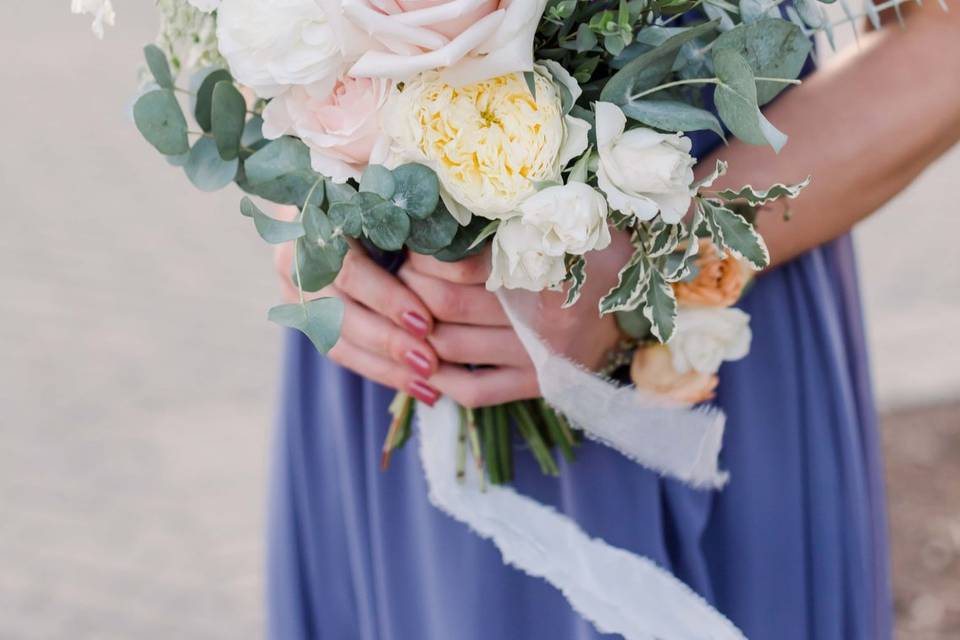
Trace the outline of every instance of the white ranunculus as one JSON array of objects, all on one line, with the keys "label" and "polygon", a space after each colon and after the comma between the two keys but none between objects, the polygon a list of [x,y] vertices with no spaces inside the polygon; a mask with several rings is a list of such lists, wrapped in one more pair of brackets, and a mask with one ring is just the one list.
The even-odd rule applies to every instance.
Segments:
[{"label": "white ranunculus", "polygon": [[218,35],[221,51],[236,79],[264,98],[275,97],[293,85],[304,87],[312,96],[323,97],[331,91],[347,65],[344,44],[347,40],[338,0],[222,0],[218,13]]},{"label": "white ranunculus", "polygon": [[693,193],[691,186],[694,180],[693,168],[696,160],[689,154],[692,144],[690,139],[679,134],[664,134],[645,128],[636,128],[625,132],[626,118],[621,109],[612,103],[599,102],[595,104],[597,148],[599,153],[598,184],[606,194],[611,207],[625,214],[634,215],[641,220],[650,220],[659,212],[665,222],[675,224],[681,221],[689,208]]},{"label": "white ranunculus", "polygon": [[492,262],[491,273],[486,284],[487,289],[493,291],[502,287],[510,289],[524,289],[532,291],[540,291],[558,286],[565,277],[564,257],[549,255],[544,249],[540,230],[523,222],[521,218],[515,217],[502,221],[495,235],[492,244]]},{"label": "white ranunculus", "polygon": [[722,362],[739,360],[748,354],[752,337],[748,314],[736,308],[696,307],[688,307],[680,306],[678,313],[675,334],[669,345],[676,371],[682,374],[692,370],[707,374],[712,374],[717,372]]},{"label": "white ranunculus", "polygon": [[92,29],[95,35],[101,39],[104,37],[104,26],[113,26],[115,23],[115,12],[110,0],[71,0],[71,12],[75,14],[86,14],[93,15]]},{"label": "white ranunculus", "polygon": [[222,0],[187,0],[191,5],[200,10],[206,12],[212,12],[219,8]]},{"label": "white ranunculus", "polygon": [[533,40],[547,0],[344,0],[344,11],[350,21],[381,44],[383,50],[371,50],[365,53],[350,70],[350,74],[359,77],[380,77],[400,81],[407,80],[425,71],[440,70],[445,81],[456,86],[474,83],[510,73],[533,70]]},{"label": "white ranunculus", "polygon": [[529,197],[520,205],[519,210],[524,223],[537,229],[541,235],[544,253],[554,256],[562,256],[567,253],[581,256],[589,251],[602,249],[609,245],[611,238],[607,222],[607,203],[603,196],[587,184],[574,182],[565,185],[548,187]]}]

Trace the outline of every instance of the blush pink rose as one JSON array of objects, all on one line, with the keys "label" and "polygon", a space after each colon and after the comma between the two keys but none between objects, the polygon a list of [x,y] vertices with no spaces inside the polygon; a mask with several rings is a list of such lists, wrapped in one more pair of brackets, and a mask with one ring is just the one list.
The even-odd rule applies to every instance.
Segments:
[{"label": "blush pink rose", "polygon": [[344,14],[353,25],[379,43],[380,48],[366,51],[350,69],[350,75],[357,77],[381,77],[401,82],[425,71],[440,70],[450,84],[464,85],[515,72],[533,70],[533,39],[547,0],[344,0]]},{"label": "blush pink rose", "polygon": [[357,179],[374,156],[379,156],[381,149],[386,150],[388,142],[383,135],[380,123],[380,112],[388,95],[388,83],[383,80],[347,77],[338,81],[330,94],[324,98],[313,97],[304,87],[293,87],[270,102],[263,112],[263,133],[266,138],[273,140],[287,134],[299,137],[310,149],[313,169],[337,182],[343,182],[350,178]]}]

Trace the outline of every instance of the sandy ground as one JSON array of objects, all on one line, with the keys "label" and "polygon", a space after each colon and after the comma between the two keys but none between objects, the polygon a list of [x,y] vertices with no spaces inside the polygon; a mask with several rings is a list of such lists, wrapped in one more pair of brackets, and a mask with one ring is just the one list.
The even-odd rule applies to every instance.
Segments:
[{"label": "sandy ground", "polygon": [[[126,115],[141,50],[155,29],[149,3],[119,3],[119,25],[102,44],[88,33],[86,19],[69,16],[67,2],[14,0],[0,4],[0,128],[0,185],[6,218],[0,245],[0,639],[251,638],[261,634],[262,540],[267,460],[279,361],[279,332],[263,318],[275,295],[268,251],[238,213],[236,192],[207,195],[193,191],[180,173],[145,146]],[[953,151],[910,190],[858,232],[879,401],[889,411],[885,420],[900,620],[904,638],[935,640],[960,637],[960,496],[955,476],[960,453],[960,405],[960,347],[955,328],[960,321],[960,253],[953,248],[960,224],[952,194],[960,168],[960,150]]]}]

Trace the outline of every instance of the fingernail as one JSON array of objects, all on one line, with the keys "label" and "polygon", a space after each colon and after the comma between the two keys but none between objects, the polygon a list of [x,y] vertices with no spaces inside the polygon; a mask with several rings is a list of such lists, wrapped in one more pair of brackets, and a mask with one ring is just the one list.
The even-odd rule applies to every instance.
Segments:
[{"label": "fingernail", "polygon": [[418,351],[410,350],[404,355],[404,359],[408,366],[416,373],[424,377],[429,377],[433,373],[431,364],[428,358]]},{"label": "fingernail", "polygon": [[426,337],[429,331],[429,324],[426,319],[417,313],[415,312],[409,311],[403,313],[401,317],[404,326],[412,333],[420,337]]},{"label": "fingernail", "polygon": [[407,392],[418,400],[432,407],[439,398],[440,393],[422,381],[418,380],[414,380],[408,384]]}]

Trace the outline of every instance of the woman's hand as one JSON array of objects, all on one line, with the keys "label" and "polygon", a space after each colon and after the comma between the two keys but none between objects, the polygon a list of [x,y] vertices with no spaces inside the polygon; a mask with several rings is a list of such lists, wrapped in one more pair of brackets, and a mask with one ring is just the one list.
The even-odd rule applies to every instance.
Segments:
[{"label": "woman's hand", "polygon": [[[429,405],[433,405],[441,394],[425,381],[436,372],[439,364],[437,354],[426,340],[434,326],[432,315],[418,297],[398,280],[370,259],[361,249],[354,247],[347,254],[340,274],[332,285],[316,293],[306,295],[311,299],[321,297],[336,297],[344,301],[345,311],[340,339],[328,355],[336,362],[358,374],[389,387],[404,391]],[[281,278],[287,302],[298,302],[299,294],[291,279],[293,243],[278,246],[275,252],[275,266]]]},{"label": "woman's hand", "polygon": [[[444,263],[430,257],[412,254],[399,272],[399,277],[426,305],[436,321],[428,340],[441,361],[437,373],[429,379],[432,385],[464,406],[475,408],[541,396],[535,370],[495,295],[485,289],[484,284],[489,274],[490,256],[487,252],[456,263]],[[561,310],[564,294],[556,292],[540,293],[542,311],[535,328],[555,350],[588,367],[598,367],[618,339],[619,333],[613,316],[599,317],[596,303],[615,284],[618,271],[632,251],[629,242],[621,234],[615,234],[613,244],[605,251],[587,254],[587,281],[580,300],[571,309]],[[481,368],[469,369],[464,365],[487,365]]]}]

